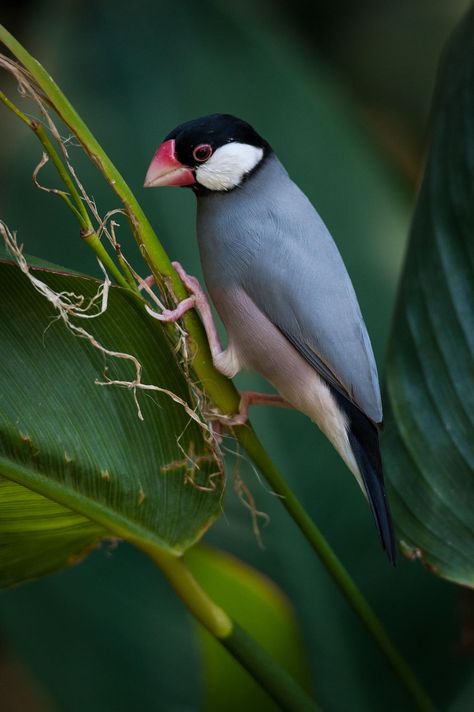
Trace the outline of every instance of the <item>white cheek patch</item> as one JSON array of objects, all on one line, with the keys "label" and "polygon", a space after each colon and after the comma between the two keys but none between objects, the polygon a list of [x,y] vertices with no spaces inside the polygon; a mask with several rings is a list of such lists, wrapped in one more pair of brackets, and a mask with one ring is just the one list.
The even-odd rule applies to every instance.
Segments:
[{"label": "white cheek patch", "polygon": [[263,149],[245,143],[232,142],[218,148],[208,161],[197,168],[195,173],[197,182],[210,190],[219,191],[227,191],[239,185],[245,175],[256,167],[263,157]]}]

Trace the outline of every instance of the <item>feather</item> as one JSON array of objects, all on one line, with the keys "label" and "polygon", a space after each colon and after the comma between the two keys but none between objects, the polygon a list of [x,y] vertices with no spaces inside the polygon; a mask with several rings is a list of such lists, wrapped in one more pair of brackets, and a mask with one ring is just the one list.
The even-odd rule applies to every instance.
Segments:
[{"label": "feather", "polygon": [[348,430],[349,442],[362,478],[368,501],[373,514],[382,544],[391,563],[395,565],[396,557],[396,548],[391,515],[385,492],[381,457],[380,453],[378,432],[376,426],[355,406],[336,390],[332,388],[332,394],[341,409],[346,415],[348,419]]}]

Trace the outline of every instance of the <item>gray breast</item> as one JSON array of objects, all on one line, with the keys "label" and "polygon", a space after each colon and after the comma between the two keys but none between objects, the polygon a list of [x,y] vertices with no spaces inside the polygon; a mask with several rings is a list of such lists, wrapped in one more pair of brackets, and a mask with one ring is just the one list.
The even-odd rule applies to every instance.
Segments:
[{"label": "gray breast", "polygon": [[210,291],[217,285],[228,285],[236,282],[240,284],[243,276],[257,253],[267,247],[266,242],[267,231],[258,228],[272,220],[272,205],[275,197],[272,193],[272,185],[275,189],[284,179],[288,180],[287,173],[276,157],[270,155],[251,177],[240,186],[229,192],[210,192],[198,197],[197,204],[197,233],[202,265],[207,286]]}]

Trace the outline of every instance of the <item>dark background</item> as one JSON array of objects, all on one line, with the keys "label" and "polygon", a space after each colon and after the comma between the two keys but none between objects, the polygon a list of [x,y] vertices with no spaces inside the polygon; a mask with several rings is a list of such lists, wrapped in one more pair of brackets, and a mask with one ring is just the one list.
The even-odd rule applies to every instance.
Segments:
[{"label": "dark background", "polygon": [[[335,237],[354,282],[373,343],[381,374],[402,256],[429,131],[429,106],[440,50],[468,2],[430,0],[312,2],[308,0],[235,2],[222,0],[116,2],[28,2],[2,12],[2,21],[49,70],[117,165],[143,205],[170,256],[181,261],[191,273],[200,275],[194,232],[194,199],[188,190],[143,191],[143,178],[155,147],[175,124],[216,110],[241,115],[269,140],[292,176],[313,201]],[[4,643],[0,682],[0,709],[90,711],[199,710],[202,688],[198,641],[182,607],[152,564],[128,546],[98,551],[78,567],[0,595],[0,632]],[[393,571],[383,556],[365,501],[337,455],[309,421],[295,412],[262,409],[251,416],[264,443],[441,708],[461,712],[472,708],[472,628],[469,594],[402,560]],[[290,597],[302,632],[320,705],[326,710],[403,710],[411,708],[391,672],[280,505],[244,461],[240,473],[271,522],[263,531],[265,550],[258,548],[248,513],[230,490],[225,514],[208,535],[209,541],[249,562],[272,577]],[[54,197],[31,187],[30,175],[41,154],[33,136],[4,109],[0,110],[1,132],[0,206],[2,217],[16,231],[27,252],[77,270],[98,274],[93,255],[88,253],[67,210]],[[119,204],[93,168],[72,148],[80,174],[103,214]],[[127,256],[144,272],[124,219],[118,236]],[[260,387],[257,377],[239,376],[239,386]],[[55,175],[46,168],[41,179],[54,185]],[[232,690],[222,704],[232,710]]]}]

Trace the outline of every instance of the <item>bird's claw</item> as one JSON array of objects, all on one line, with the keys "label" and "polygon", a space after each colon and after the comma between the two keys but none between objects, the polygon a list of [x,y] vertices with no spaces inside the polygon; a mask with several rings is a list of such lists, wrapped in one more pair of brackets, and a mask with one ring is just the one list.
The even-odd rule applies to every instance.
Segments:
[{"label": "bird's claw", "polygon": [[232,427],[236,426],[243,425],[248,421],[248,413],[238,413],[230,415],[226,414],[216,411],[211,411],[211,419],[221,425],[228,427]]},{"label": "bird's claw", "polygon": [[190,293],[199,296],[203,293],[201,287],[197,278],[188,274],[183,267],[178,261],[173,261],[172,264],[181,279],[183,283]]}]

